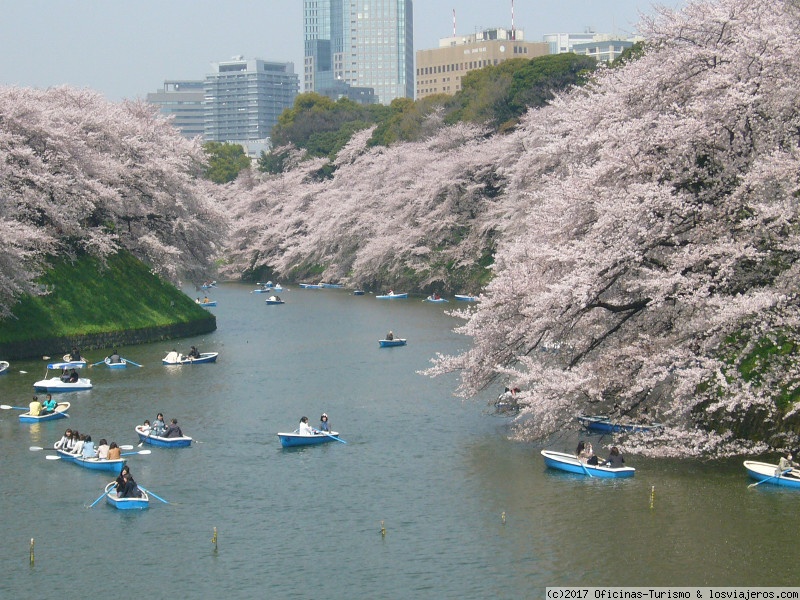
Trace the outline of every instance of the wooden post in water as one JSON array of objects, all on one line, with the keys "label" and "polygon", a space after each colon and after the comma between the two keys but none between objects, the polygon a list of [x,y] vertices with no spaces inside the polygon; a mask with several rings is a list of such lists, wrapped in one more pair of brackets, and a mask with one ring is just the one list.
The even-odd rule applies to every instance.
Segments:
[{"label": "wooden post in water", "polygon": [[654,507],[655,485],[654,487],[654,484],[651,488],[650,503],[650,509],[652,510]]},{"label": "wooden post in water", "polygon": [[218,550],[217,535],[217,527],[213,527],[213,533],[212,542],[214,545],[214,550],[215,554]]},{"label": "wooden post in water", "polygon": [[30,543],[30,565],[34,567],[34,538],[31,538]]},{"label": "wooden post in water", "polygon": [[384,521],[382,519],[381,524],[381,533],[382,537],[385,537],[386,533],[386,530],[384,525]]},{"label": "wooden post in water", "polygon": [[504,510],[501,514],[501,521],[504,526],[506,522],[506,514]]}]

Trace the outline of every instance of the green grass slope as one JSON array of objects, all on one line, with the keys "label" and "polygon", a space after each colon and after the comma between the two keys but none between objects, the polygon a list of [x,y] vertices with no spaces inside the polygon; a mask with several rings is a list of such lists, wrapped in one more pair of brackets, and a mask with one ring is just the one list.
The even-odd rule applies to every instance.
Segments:
[{"label": "green grass slope", "polygon": [[108,258],[105,266],[95,258],[83,256],[74,260],[57,259],[51,262],[51,268],[40,280],[45,295],[25,297],[12,308],[13,317],[0,321],[0,347],[5,344],[31,343],[37,340],[72,339],[101,334],[120,334],[125,332],[161,328],[196,322],[206,322],[201,328],[208,331],[216,328],[215,317],[173,285],[152,274],[146,266],[128,253],[121,252]]}]

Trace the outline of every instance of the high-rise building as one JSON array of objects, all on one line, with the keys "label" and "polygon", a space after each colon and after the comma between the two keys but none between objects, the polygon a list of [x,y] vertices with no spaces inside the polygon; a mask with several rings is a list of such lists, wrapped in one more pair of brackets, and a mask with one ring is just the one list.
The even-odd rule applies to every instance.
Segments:
[{"label": "high-rise building", "polygon": [[172,117],[172,123],[185,137],[192,138],[204,135],[204,82],[200,80],[165,80],[161,90],[146,95],[146,102],[159,106],[161,114]]},{"label": "high-rise building", "polygon": [[[313,91],[336,98],[345,95],[359,101],[372,98],[366,90],[371,87],[378,102],[386,104],[399,97],[414,98],[413,12],[411,0],[304,0],[304,28],[305,50],[304,81],[305,91]],[[358,88],[355,92],[346,92],[347,87]]]},{"label": "high-rise building", "polygon": [[204,84],[205,123],[204,140],[209,141],[240,143],[251,150],[267,145],[271,130],[284,110],[292,107],[299,90],[299,78],[295,72],[293,63],[267,61],[260,59],[246,59],[241,56],[228,61],[210,64],[212,71],[206,77]]},{"label": "high-rise building", "polygon": [[498,64],[512,58],[521,58],[530,59],[549,54],[550,46],[544,42],[528,42],[524,40],[524,32],[520,30],[509,30],[501,28],[495,28],[464,36],[455,36],[440,39],[439,48],[420,50],[416,53],[417,62],[416,71],[416,99],[439,93],[454,94],[461,89],[461,79],[468,71]]}]

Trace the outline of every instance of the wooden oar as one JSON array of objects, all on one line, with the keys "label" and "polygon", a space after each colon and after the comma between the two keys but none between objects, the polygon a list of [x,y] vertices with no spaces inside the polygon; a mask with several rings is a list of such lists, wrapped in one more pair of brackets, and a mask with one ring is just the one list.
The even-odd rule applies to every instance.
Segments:
[{"label": "wooden oar", "polygon": [[0,404],[0,409],[6,410],[15,409],[13,410],[18,410],[29,411],[29,409],[30,408],[13,406],[2,404],[1,406]]},{"label": "wooden oar", "polygon": [[143,450],[131,452],[122,453],[121,456],[127,456],[139,454],[140,455],[146,455],[151,454],[152,450],[146,449],[148,450]]},{"label": "wooden oar", "polygon": [[751,488],[760,485],[760,484],[779,477],[783,475],[791,472],[793,470],[790,468],[781,472],[752,484],[748,485],[748,488]]},{"label": "wooden oar", "polygon": [[131,360],[126,358],[121,359],[124,360],[126,363],[131,364],[138,367],[140,367],[144,366]]},{"label": "wooden oar", "polygon": [[153,492],[149,490],[148,490],[142,486],[137,484],[139,488],[140,489],[150,495],[154,497],[164,503],[169,504],[169,502],[157,495]]}]

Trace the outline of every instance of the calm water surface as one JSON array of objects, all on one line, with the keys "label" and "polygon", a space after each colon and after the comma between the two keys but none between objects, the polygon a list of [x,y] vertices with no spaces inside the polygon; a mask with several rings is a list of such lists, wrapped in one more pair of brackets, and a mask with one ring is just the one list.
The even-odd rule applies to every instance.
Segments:
[{"label": "calm water surface", "polygon": [[[269,306],[246,285],[224,285],[208,295],[217,301],[218,331],[204,337],[120,349],[120,354],[145,366],[116,371],[99,366],[89,370],[95,389],[59,396],[71,402],[70,419],[32,426],[18,423],[18,411],[0,411],[0,516],[2,524],[0,598],[36,598],[117,596],[145,590],[158,599],[180,594],[188,598],[541,598],[547,585],[669,586],[799,585],[791,559],[800,528],[799,493],[763,485],[750,489],[740,459],[725,462],[657,461],[628,456],[638,473],[630,480],[606,481],[546,470],[539,452],[543,446],[572,452],[580,433],[570,430],[545,443],[519,444],[505,439],[507,420],[485,413],[487,397],[466,404],[453,397],[454,378],[428,379],[417,374],[436,352],[455,352],[468,342],[450,331],[458,322],[420,299],[380,301],[371,296],[355,297],[343,290],[289,290],[282,293],[286,305]],[[152,449],[151,455],[128,457],[135,479],[171,504],[152,499],[148,511],[125,513],[100,503],[88,510],[111,477],[45,458],[49,451],[31,452],[29,446],[51,446],[68,426],[123,444],[138,444],[133,427],[160,411],[178,422],[198,443],[187,449]],[[303,414],[315,425],[324,410],[346,444],[283,450],[274,433],[294,429]],[[26,406],[34,383],[44,375],[44,361],[12,362],[11,373],[0,378],[0,402]],[[173,347],[185,352],[191,344],[220,353],[218,364],[167,368],[159,361]],[[410,340],[407,347],[379,349],[377,341],[389,329]],[[29,565],[30,539],[35,539],[35,565]],[[86,358],[97,362],[107,353],[93,351]],[[595,448],[612,440],[594,437]]]}]

